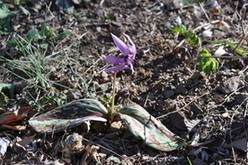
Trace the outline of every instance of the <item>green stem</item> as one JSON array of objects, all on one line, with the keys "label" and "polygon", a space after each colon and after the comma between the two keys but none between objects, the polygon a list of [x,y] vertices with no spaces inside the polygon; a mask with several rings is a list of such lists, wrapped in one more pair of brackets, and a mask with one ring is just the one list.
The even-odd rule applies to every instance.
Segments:
[{"label": "green stem", "polygon": [[114,114],[115,114],[115,106],[114,108],[115,104],[115,95],[116,83],[115,85],[116,79],[116,72],[117,74],[116,70],[113,74],[112,89],[113,87],[112,92],[112,103],[110,112],[111,118],[111,120]]}]

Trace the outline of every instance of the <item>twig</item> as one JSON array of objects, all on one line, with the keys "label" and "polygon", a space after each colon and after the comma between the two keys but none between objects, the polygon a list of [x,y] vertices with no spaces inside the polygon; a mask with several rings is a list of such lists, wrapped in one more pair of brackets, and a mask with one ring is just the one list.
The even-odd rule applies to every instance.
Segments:
[{"label": "twig", "polygon": [[89,140],[85,138],[82,139],[90,143],[98,146],[116,155],[121,158],[128,163],[128,161],[126,161],[126,159],[121,155],[103,146],[99,144]]},{"label": "twig", "polygon": [[116,93],[115,95],[116,89],[116,76],[117,72],[115,70],[113,74],[113,78],[112,87],[113,87],[112,92],[112,103],[110,113],[111,120],[110,118],[111,121],[113,118],[114,113],[115,115],[115,97]]},{"label": "twig", "polygon": [[105,0],[101,0],[99,5],[101,8]]},{"label": "twig", "polygon": [[236,56],[197,56],[197,58],[206,58],[204,57],[209,58],[217,58],[230,59],[236,58],[239,59],[248,59],[248,57]]},{"label": "twig", "polygon": [[192,31],[197,31],[197,30],[202,28],[206,26],[208,26],[212,24],[219,23],[220,21],[221,20],[217,20],[210,22],[197,27]]},{"label": "twig", "polygon": [[143,107],[145,107],[147,103],[150,93],[148,93],[146,97],[145,101],[143,105]]},{"label": "twig", "polygon": [[[235,151],[233,146],[231,145],[231,147],[232,153],[234,164],[236,164],[236,156]],[[231,118],[231,119],[230,123],[234,123],[233,122],[234,113]],[[231,132],[230,130],[229,134],[230,138],[232,137]],[[232,140],[231,138],[231,143],[232,144]]]},{"label": "twig", "polygon": [[200,7],[204,13],[208,21],[210,22],[210,19],[207,14],[201,3],[200,2],[198,3]]},{"label": "twig", "polygon": [[239,46],[240,48],[240,46],[242,42],[245,37],[245,32],[243,24],[243,20],[239,13],[237,13],[237,14],[239,18],[240,23],[242,31],[242,36],[240,40],[236,46],[233,51],[235,52],[235,51]]},{"label": "twig", "polygon": [[236,92],[245,87],[243,86],[242,86],[238,88],[227,96],[225,98],[223,102],[216,106],[218,107],[224,105],[224,103],[225,103],[229,100],[232,95],[236,94]]},{"label": "twig", "polygon": [[175,48],[180,47],[181,47],[181,46],[185,41],[185,39],[184,39],[176,46],[175,47]]},{"label": "twig", "polygon": [[171,114],[179,112],[182,110],[183,110],[192,103],[196,100],[204,96],[208,95],[208,93],[204,94],[200,96],[195,99],[194,99],[181,108],[175,111],[170,112],[160,116],[155,119],[160,119],[165,117]]},{"label": "twig", "polygon": [[84,75],[93,67],[102,59],[100,58],[98,59],[87,69],[86,70],[83,74]]},{"label": "twig", "polygon": [[[248,138],[247,127],[245,122],[243,122],[243,125],[245,129],[246,141],[247,144]],[[246,107],[244,113],[244,118],[245,118],[247,111],[247,107],[248,109],[247,103],[246,103]],[[246,153],[246,162],[248,159],[248,153]],[[248,99],[247,98],[243,101],[245,102],[246,101],[247,102]]]}]

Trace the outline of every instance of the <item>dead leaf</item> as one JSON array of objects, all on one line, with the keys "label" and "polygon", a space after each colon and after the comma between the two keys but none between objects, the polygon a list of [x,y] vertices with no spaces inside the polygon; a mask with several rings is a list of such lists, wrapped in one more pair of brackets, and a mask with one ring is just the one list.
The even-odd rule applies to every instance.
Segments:
[{"label": "dead leaf", "polygon": [[28,116],[27,115],[26,113],[22,114],[19,114],[18,110],[14,110],[16,111],[7,112],[1,115],[0,118],[0,125],[8,124],[20,121],[24,119],[24,118]]},{"label": "dead leaf", "polygon": [[19,144],[23,146],[24,147],[25,147],[32,142],[32,141],[35,137],[37,135],[33,135],[33,136],[26,137],[22,139],[23,140],[16,142]]},{"label": "dead leaf", "polygon": [[24,118],[33,116],[35,113],[33,109],[31,108],[25,107],[21,107],[18,109],[13,111],[9,111],[1,115],[0,116],[0,125],[6,125],[6,124],[10,125],[16,122],[22,121]]},{"label": "dead leaf", "polygon": [[10,141],[7,137],[1,137],[0,140],[0,157],[5,155],[6,152],[8,147],[9,146],[11,142]]},{"label": "dead leaf", "polygon": [[191,132],[194,127],[198,124],[199,124],[201,120],[197,119],[189,120],[185,118],[184,117],[184,122],[189,132]]},{"label": "dead leaf", "polygon": [[91,148],[88,144],[85,148],[85,152],[82,154],[81,161],[80,165],[87,165],[87,161],[86,161],[89,156],[89,155],[91,151]]},{"label": "dead leaf", "polygon": [[3,124],[2,126],[1,124],[1,128],[5,128],[14,130],[19,131],[21,131],[26,130],[26,126],[18,125],[13,126],[9,125],[7,125]]},{"label": "dead leaf", "polygon": [[241,150],[245,152],[247,152],[247,138],[243,138],[238,140],[237,140],[231,143],[231,146],[236,149]]},{"label": "dead leaf", "polygon": [[198,143],[200,136],[200,134],[199,133],[195,133],[194,138],[192,141],[191,146],[200,147],[206,147],[210,148],[221,147],[226,144],[224,139],[220,137],[216,137],[215,139],[206,141],[199,143]]},{"label": "dead leaf", "polygon": [[34,109],[29,107],[20,107],[18,111],[20,112],[18,113],[26,113],[28,118],[30,118],[34,116],[34,114],[38,113],[36,112],[38,111]]}]

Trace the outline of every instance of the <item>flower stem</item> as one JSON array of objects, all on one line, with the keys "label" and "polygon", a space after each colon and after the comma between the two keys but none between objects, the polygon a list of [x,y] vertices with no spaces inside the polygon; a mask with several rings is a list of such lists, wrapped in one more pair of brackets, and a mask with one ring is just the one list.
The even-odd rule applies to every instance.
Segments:
[{"label": "flower stem", "polygon": [[112,103],[110,112],[111,120],[112,118],[115,113],[115,106],[114,108],[115,104],[115,94],[116,90],[115,92],[116,86],[116,76],[117,72],[115,70],[113,74],[112,86],[113,90],[112,88]]}]

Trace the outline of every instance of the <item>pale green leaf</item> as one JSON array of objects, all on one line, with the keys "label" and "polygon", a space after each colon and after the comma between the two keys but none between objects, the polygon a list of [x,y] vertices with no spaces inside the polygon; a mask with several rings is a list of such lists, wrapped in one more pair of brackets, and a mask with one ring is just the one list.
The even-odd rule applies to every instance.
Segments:
[{"label": "pale green leaf", "polygon": [[176,25],[172,28],[172,32],[175,33],[177,33],[181,35],[184,35],[187,31],[187,30],[186,26],[182,25]]},{"label": "pale green leaf", "polygon": [[18,11],[11,11],[3,4],[4,3],[0,1],[0,19],[3,19],[7,17],[18,13]]},{"label": "pale green leaf", "polygon": [[243,47],[237,46],[237,44],[230,42],[215,41],[213,41],[207,40],[206,42],[214,43],[218,44],[222,44],[230,47],[234,49],[235,52],[241,56],[246,57],[248,56],[248,49]]},{"label": "pale green leaf", "polygon": [[[208,50],[204,49],[202,49],[199,54],[199,56],[197,61],[199,70],[203,71],[208,75],[209,75],[214,72],[216,72],[219,68],[219,64],[218,60],[215,59],[217,58],[209,57],[210,56],[212,56],[210,52]],[[208,56],[208,57],[204,57],[204,56]]]}]

